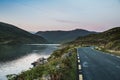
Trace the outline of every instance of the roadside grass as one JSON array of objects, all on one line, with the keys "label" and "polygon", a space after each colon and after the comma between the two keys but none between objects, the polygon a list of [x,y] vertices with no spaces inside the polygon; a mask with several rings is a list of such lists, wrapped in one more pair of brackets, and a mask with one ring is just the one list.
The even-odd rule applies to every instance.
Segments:
[{"label": "roadside grass", "polygon": [[99,47],[95,47],[95,49],[100,51],[104,52],[118,56],[120,56],[120,51],[115,50],[111,50]]},{"label": "roadside grass", "polygon": [[[52,78],[49,80],[76,80],[76,75],[77,69],[76,58],[77,60],[76,55],[76,48],[75,48],[72,46],[66,46],[66,47],[59,49],[53,52],[51,56],[48,58],[48,62],[43,65],[40,65],[32,68],[26,71],[24,71],[17,75],[11,78],[8,74],[8,80],[45,80],[45,78]],[[71,53],[71,55],[68,54]]]}]

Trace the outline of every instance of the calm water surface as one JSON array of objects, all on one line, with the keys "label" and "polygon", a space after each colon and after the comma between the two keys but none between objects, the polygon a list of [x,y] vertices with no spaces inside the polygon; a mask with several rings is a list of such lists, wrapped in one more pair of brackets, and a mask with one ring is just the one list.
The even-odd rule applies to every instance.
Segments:
[{"label": "calm water surface", "polygon": [[60,44],[47,44],[49,45],[45,44],[30,44],[32,45],[27,44],[29,45],[15,46],[10,46],[4,45],[0,46],[0,80],[7,80],[6,75],[11,74],[18,74],[22,71],[28,70],[29,68],[33,68],[32,67],[31,63],[35,61],[37,59],[41,57],[47,57],[45,58],[49,57],[52,52],[58,48],[56,47]]}]

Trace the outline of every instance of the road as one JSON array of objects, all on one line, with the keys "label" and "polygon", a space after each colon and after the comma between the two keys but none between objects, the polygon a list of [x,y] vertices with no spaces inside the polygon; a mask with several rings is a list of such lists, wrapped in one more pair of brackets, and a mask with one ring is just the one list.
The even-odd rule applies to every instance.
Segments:
[{"label": "road", "polygon": [[120,80],[120,57],[118,56],[111,55],[103,52],[92,49],[92,47],[85,47],[81,48],[78,48],[78,56],[80,57],[77,57],[81,60],[78,60],[79,72],[80,70],[79,75],[80,73],[79,77],[82,78],[84,79],[82,80]]}]

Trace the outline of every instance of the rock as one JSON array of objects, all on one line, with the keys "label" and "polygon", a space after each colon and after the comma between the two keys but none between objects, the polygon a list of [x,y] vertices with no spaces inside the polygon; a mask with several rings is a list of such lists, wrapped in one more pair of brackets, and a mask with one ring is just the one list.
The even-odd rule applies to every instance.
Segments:
[{"label": "rock", "polygon": [[14,79],[18,76],[15,74],[9,74],[11,75],[7,75],[7,79],[10,80],[16,80]]},{"label": "rock", "polygon": [[41,65],[47,62],[47,58],[46,60],[43,56],[42,58],[36,59],[38,60],[30,64],[34,66],[33,67],[40,65]]},{"label": "rock", "polygon": [[62,58],[66,58],[72,56],[72,53],[70,52],[68,53],[66,53],[62,55]]},{"label": "rock", "polygon": [[60,64],[59,64],[55,67],[58,69],[60,69]]},{"label": "rock", "polygon": [[51,78],[49,74],[48,75],[44,75],[42,76],[42,80],[51,80]]}]

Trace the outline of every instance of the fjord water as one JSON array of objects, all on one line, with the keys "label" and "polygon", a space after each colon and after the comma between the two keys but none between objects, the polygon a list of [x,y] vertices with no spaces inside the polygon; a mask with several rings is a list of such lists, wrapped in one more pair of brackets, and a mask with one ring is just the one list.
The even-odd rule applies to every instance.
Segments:
[{"label": "fjord water", "polygon": [[1,45],[0,48],[0,80],[7,80],[6,75],[11,74],[18,74],[23,71],[28,70],[28,69],[34,67],[30,64],[35,61],[39,58],[42,57],[47,57],[45,58],[49,57],[52,52],[57,49],[58,44],[29,44],[31,45],[27,44],[29,45],[18,45],[20,46],[16,45],[12,46],[5,45]]}]

